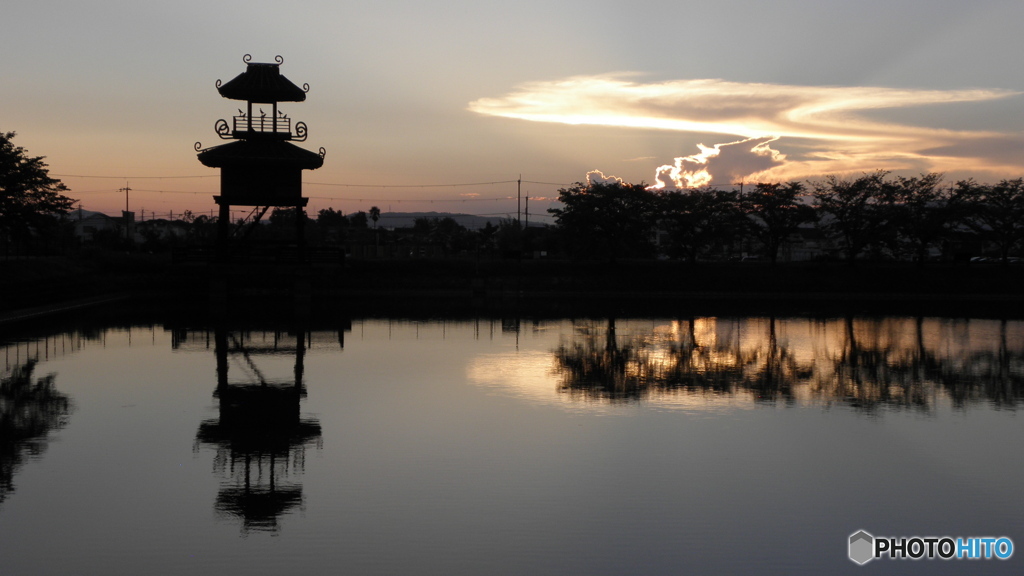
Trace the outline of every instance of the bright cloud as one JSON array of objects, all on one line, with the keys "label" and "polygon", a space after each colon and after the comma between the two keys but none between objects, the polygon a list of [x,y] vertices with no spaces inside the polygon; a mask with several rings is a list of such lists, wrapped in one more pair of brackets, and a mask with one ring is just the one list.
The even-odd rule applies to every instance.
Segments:
[{"label": "bright cloud", "polygon": [[713,182],[720,184],[731,184],[746,180],[756,179],[763,175],[767,175],[770,169],[783,165],[786,157],[779,152],[770,148],[769,144],[779,138],[773,137],[763,137],[716,145],[710,148],[698,143],[701,154],[675,158],[674,164],[661,166],[656,171],[656,184],[651,187],[658,189],[691,188],[708,185]]},{"label": "bright cloud", "polygon": [[[1003,90],[918,90],[872,87],[800,86],[731,82],[720,80],[682,80],[654,83],[633,82],[620,75],[575,77],[556,81],[527,83],[503,97],[480,99],[470,103],[469,110],[482,114],[534,121],[729,134],[743,139],[709,147],[701,145],[699,154],[677,158],[674,163],[656,169],[657,188],[732,182],[753,176],[780,179],[839,172],[882,169],[948,170],[970,165],[979,170],[1011,168],[994,157],[976,157],[965,143],[1001,141],[1009,137],[1020,145],[1020,135],[914,126],[870,119],[866,113],[872,110],[915,107],[940,104],[990,101],[1018,94]],[[768,146],[801,138],[801,153],[784,155]]]},{"label": "bright cloud", "polygon": [[586,178],[588,185],[597,184],[622,184],[623,180],[615,176],[606,176],[599,170],[592,170],[586,174]]}]

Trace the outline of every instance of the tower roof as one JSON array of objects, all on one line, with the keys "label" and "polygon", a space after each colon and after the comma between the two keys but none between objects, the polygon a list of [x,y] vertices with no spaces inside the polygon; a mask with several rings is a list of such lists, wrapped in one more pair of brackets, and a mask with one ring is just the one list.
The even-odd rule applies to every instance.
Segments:
[{"label": "tower roof", "polygon": [[241,140],[206,149],[197,154],[201,164],[211,167],[240,166],[262,166],[289,167],[307,170],[320,168],[323,164],[323,156],[282,140]]},{"label": "tower roof", "polygon": [[247,70],[224,84],[217,83],[218,90],[223,97],[239,100],[262,103],[284,102],[288,101],[300,102],[305,100],[308,84],[301,88],[293,83],[280,73],[280,65],[284,60],[278,55],[276,63],[255,63],[249,62],[250,56],[246,55],[242,60],[247,63]]}]

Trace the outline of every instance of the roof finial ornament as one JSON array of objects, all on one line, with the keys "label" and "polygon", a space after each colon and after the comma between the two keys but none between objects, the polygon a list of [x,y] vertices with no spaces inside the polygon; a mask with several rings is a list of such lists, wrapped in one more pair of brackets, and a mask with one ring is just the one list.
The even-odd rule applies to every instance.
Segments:
[{"label": "roof finial ornament", "polygon": [[245,54],[242,59],[244,63],[248,64],[252,59],[252,56],[249,54]]},{"label": "roof finial ornament", "polygon": [[284,60],[283,57],[281,55],[277,55],[276,57],[275,55],[275,61],[280,65],[281,63],[282,65]]}]

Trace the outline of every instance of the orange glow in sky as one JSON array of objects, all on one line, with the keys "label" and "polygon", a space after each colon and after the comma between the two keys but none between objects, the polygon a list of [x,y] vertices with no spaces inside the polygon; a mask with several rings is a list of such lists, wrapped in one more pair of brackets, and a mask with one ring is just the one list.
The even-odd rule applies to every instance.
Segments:
[{"label": "orange glow in sky", "polygon": [[[735,176],[771,180],[799,178],[834,173],[920,167],[931,172],[961,169],[969,162],[976,170],[997,172],[1024,169],[1020,163],[1008,164],[971,154],[964,144],[993,141],[1011,136],[1024,142],[1024,138],[992,131],[933,128],[871,118],[871,111],[993,101],[1019,95],[1007,90],[917,90],[871,87],[803,86],[732,82],[721,80],[684,80],[644,83],[617,76],[588,76],[548,82],[528,82],[502,97],[476,99],[468,105],[471,111],[485,115],[541,122],[733,135],[760,142],[748,149],[750,155],[772,157],[772,166]],[[664,187],[669,180],[682,187],[733,183],[714,181],[703,165],[721,153],[720,146],[697,145],[699,154],[676,158],[675,164],[658,167],[655,187]],[[801,160],[790,161],[769,144],[781,145],[793,140],[812,142],[815,149]]]},{"label": "orange glow in sky", "polygon": [[[908,175],[941,170],[949,180],[971,177],[984,182],[1024,175],[1024,77],[1017,73],[1024,46],[1024,3],[993,0],[823,3],[819,0],[603,3],[568,0],[561,2],[277,2],[273,0],[149,3],[97,0],[85,3],[7,2],[0,20],[0,48],[6,56],[0,91],[0,130],[17,132],[16,144],[46,160],[86,209],[119,214],[127,185],[131,211],[208,213],[219,188],[218,171],[199,164],[192,144],[217,145],[214,121],[235,115],[243,103],[222,98],[214,86],[243,72],[243,54],[261,63],[283,56],[282,73],[299,86],[310,84],[307,100],[279,107],[292,119],[309,125],[308,150],[327,150],[324,167],[302,175],[310,209],[459,212],[504,217],[516,214],[517,195],[550,198],[596,169],[631,183],[645,182],[668,187],[708,181],[715,187],[758,179],[785,180],[885,169]],[[530,202],[531,222],[555,203]]]}]

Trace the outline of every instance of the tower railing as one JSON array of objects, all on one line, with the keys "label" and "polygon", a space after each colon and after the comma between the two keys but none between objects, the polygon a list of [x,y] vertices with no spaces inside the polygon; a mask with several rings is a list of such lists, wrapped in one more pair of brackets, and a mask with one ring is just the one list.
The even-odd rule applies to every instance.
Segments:
[{"label": "tower railing", "polygon": [[295,132],[292,132],[292,123],[290,118],[286,116],[279,116],[275,119],[271,116],[262,116],[250,118],[244,114],[233,117],[232,126],[222,118],[215,123],[215,132],[223,139],[229,139],[248,138],[258,134],[262,136],[288,140],[305,141],[307,136],[307,125],[303,122],[296,122],[294,126]]},{"label": "tower railing", "polygon": [[259,116],[254,116],[250,119],[247,115],[233,116],[233,128],[235,132],[248,132],[265,133],[284,134],[291,135],[291,119],[286,116],[280,116],[276,117],[263,115]]}]

